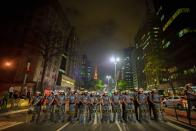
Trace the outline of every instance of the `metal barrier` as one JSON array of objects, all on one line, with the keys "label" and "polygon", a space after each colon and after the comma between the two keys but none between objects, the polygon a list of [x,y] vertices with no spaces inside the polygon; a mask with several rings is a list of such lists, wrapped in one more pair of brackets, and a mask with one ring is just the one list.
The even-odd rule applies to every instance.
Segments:
[{"label": "metal barrier", "polygon": [[[181,122],[186,123],[192,126],[192,120],[193,120],[192,116],[193,112],[194,112],[192,108],[194,106],[192,105],[188,105],[190,104],[189,100],[183,109],[178,109],[177,103],[174,107],[174,111],[176,119],[176,120]],[[183,113],[181,112],[185,111],[186,112],[186,116],[184,118],[182,115]],[[179,119],[182,117],[186,120],[188,121],[188,123],[181,120]],[[196,120],[196,118],[193,119]]]}]

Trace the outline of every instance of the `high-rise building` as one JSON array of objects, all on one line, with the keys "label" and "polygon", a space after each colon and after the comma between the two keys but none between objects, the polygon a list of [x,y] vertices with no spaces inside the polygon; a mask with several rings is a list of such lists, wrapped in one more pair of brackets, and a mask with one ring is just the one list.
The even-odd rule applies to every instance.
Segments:
[{"label": "high-rise building", "polygon": [[99,67],[95,66],[94,73],[94,78],[93,76],[94,80],[96,80],[98,79],[98,68]]},{"label": "high-rise building", "polygon": [[79,88],[80,84],[79,82],[80,78],[80,69],[81,61],[79,47],[80,45],[78,37],[76,32],[74,28],[75,27],[72,27],[69,34],[67,39],[66,42],[65,51],[63,55],[62,56],[61,64],[58,77],[58,83],[57,85],[73,88]]},{"label": "high-rise building", "polygon": [[79,88],[80,86],[80,82],[79,84],[80,78],[80,69],[81,61],[79,47],[80,45],[77,34],[76,33],[74,28],[72,27],[69,34],[67,39],[66,42],[65,51],[63,55],[62,55],[60,68],[59,72],[57,85],[66,87],[75,88]]},{"label": "high-rise building", "polygon": [[159,47],[160,39],[160,31],[159,22],[155,14],[155,13],[152,2],[148,0],[146,0],[146,15],[142,25],[139,30],[135,37],[135,45],[136,49],[135,53],[136,61],[137,76],[138,80],[138,85],[139,87],[154,88],[156,83],[155,82],[156,79],[158,79],[156,73],[146,70],[147,67],[150,62],[149,58],[154,50],[155,50]]},{"label": "high-rise building", "polygon": [[133,85],[132,76],[131,61],[130,56],[131,58],[131,52],[130,48],[127,48],[123,50],[123,55],[122,64],[123,62],[122,67],[122,80],[123,80],[127,82],[127,86],[130,87],[134,86]]},{"label": "high-rise building", "polygon": [[94,69],[87,57],[86,55],[83,55],[82,59],[82,63],[80,72],[81,78],[81,87],[86,88],[91,88],[91,81],[93,80],[94,74]]},{"label": "high-rise building", "polygon": [[[1,6],[1,14],[0,29],[1,27],[0,36],[0,65],[1,63],[0,72],[0,84],[4,85],[0,87],[8,88],[12,84],[19,86],[26,83],[28,87],[36,87],[42,80],[43,73],[44,71],[43,83],[43,87],[52,87],[56,84],[59,72],[67,62],[66,60],[67,56],[62,54],[66,53],[65,52],[66,41],[70,33],[71,27],[70,23],[65,14],[61,6],[58,1],[54,0],[20,0],[22,1],[3,2],[0,6]],[[2,14],[4,11],[7,14]]]},{"label": "high-rise building", "polygon": [[161,80],[161,84],[162,83],[168,84],[168,79],[172,79],[173,82],[175,87],[183,86],[185,83],[192,82],[194,83],[196,80],[196,58],[195,60],[196,52],[195,50],[196,46],[196,13],[195,15],[196,9],[194,5],[195,1],[193,0],[186,1],[182,0],[174,1],[176,0],[153,0],[155,6],[156,15],[159,19],[161,24],[160,23],[160,27],[162,32],[162,40],[160,44],[160,45],[163,49],[166,55],[167,65],[167,66],[169,73],[169,77],[168,75],[162,76]]},{"label": "high-rise building", "polygon": [[137,74],[136,61],[136,51],[135,47],[132,47],[131,58],[130,56],[132,67],[132,74],[133,84],[133,88],[138,88],[138,79]]}]

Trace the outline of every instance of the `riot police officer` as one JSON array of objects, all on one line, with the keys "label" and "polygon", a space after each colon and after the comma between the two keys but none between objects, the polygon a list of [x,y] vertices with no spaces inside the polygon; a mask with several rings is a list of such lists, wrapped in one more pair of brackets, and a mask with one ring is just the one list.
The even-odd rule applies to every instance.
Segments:
[{"label": "riot police officer", "polygon": [[161,96],[159,95],[157,90],[155,89],[153,89],[150,99],[150,100],[153,105],[154,119],[157,120],[161,120],[162,118],[161,102]]},{"label": "riot police officer", "polygon": [[73,90],[71,90],[71,93],[68,99],[69,99],[69,118],[70,122],[74,122],[74,119],[76,111],[76,97],[74,93],[76,92]]},{"label": "riot police officer", "polygon": [[58,97],[57,98],[57,105],[59,112],[58,113],[58,117],[60,122],[64,122],[65,118],[65,108],[66,98],[64,90],[60,90],[59,93]]},{"label": "riot police officer", "polygon": [[109,95],[108,97],[108,92],[104,92],[104,93],[101,99],[102,111],[102,121],[110,122],[110,114],[111,108],[110,110],[111,105],[111,101]]},{"label": "riot police officer", "polygon": [[97,119],[99,122],[99,120],[98,116],[99,118],[98,113],[100,108],[99,104],[100,106],[100,104],[99,100],[94,91],[92,91],[92,93],[90,97],[90,111],[91,119],[91,123],[95,123],[93,122],[97,123]]},{"label": "riot police officer", "polygon": [[84,95],[82,91],[80,91],[77,97],[77,101],[76,99],[77,105],[78,106],[77,109],[78,107],[77,119],[81,121],[83,110],[82,99],[83,95]]},{"label": "riot police officer", "polygon": [[44,116],[44,121],[52,120],[52,106],[53,108],[52,104],[54,100],[54,96],[52,91],[51,90],[49,94],[45,94],[43,99],[42,108]]},{"label": "riot police officer", "polygon": [[121,102],[120,95],[119,95],[117,90],[115,90],[113,96],[112,94],[112,99],[111,99],[113,114],[114,114],[113,121],[121,121],[122,119],[122,113],[121,115],[122,111],[122,107]]},{"label": "riot police officer", "polygon": [[137,120],[139,120],[139,114],[138,107],[139,109],[138,96],[138,89],[136,88],[134,88],[133,96],[134,100],[135,114]]},{"label": "riot police officer", "polygon": [[134,111],[135,107],[134,106],[134,99],[133,95],[128,92],[128,90],[126,90],[125,95],[123,101],[123,102],[125,105],[125,121],[131,121],[135,122],[136,120],[135,114]]},{"label": "riot police officer", "polygon": [[139,89],[138,98],[137,100],[139,104],[139,120],[142,121],[143,120],[148,121],[148,109],[147,100],[147,96],[145,93],[144,95],[143,88],[141,88]]},{"label": "riot police officer", "polygon": [[149,91],[147,97],[149,112],[149,115],[151,119],[153,119],[152,115],[152,113],[155,119],[155,114],[154,105],[151,99],[152,96],[154,92],[153,93],[153,89],[150,93]]},{"label": "riot police officer", "polygon": [[36,92],[36,93],[34,97],[32,102],[32,106],[34,107],[33,115],[32,116],[32,120],[30,121],[37,123],[39,122],[41,109],[42,99],[41,92],[37,91]]},{"label": "riot police officer", "polygon": [[80,118],[80,122],[84,124],[87,122],[88,118],[88,114],[89,104],[89,100],[88,93],[85,89],[84,93],[81,98],[81,111]]}]

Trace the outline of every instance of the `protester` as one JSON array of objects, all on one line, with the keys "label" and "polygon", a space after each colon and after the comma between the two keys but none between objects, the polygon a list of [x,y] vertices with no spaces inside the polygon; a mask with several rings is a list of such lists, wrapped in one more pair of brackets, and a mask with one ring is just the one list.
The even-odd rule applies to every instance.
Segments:
[{"label": "protester", "polygon": [[196,107],[196,94],[193,90],[192,88],[192,84],[190,83],[188,84],[186,84],[185,87],[185,95],[187,99],[188,104],[187,117],[189,121],[190,123],[191,121],[191,111],[193,106]]},{"label": "protester", "polygon": [[9,98],[12,98],[14,93],[14,87],[12,85],[9,89]]}]

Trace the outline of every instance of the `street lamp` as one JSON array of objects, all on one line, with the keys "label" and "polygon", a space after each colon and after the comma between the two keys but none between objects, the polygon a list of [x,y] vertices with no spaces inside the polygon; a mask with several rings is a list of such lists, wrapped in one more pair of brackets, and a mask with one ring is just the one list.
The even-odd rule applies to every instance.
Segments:
[{"label": "street lamp", "polygon": [[10,67],[11,66],[11,62],[5,62],[5,65],[6,67]]},{"label": "street lamp", "polygon": [[111,76],[109,75],[107,75],[106,78],[108,81],[108,85],[109,87],[109,82],[111,78]]},{"label": "street lamp", "polygon": [[6,61],[4,64],[4,66],[10,68],[12,66],[12,62],[10,61]]},{"label": "street lamp", "polygon": [[115,91],[117,87],[117,71],[116,66],[117,68],[117,63],[120,62],[120,58],[118,57],[111,57],[110,61],[113,63],[114,63],[115,67],[115,77],[114,75],[115,83]]}]

